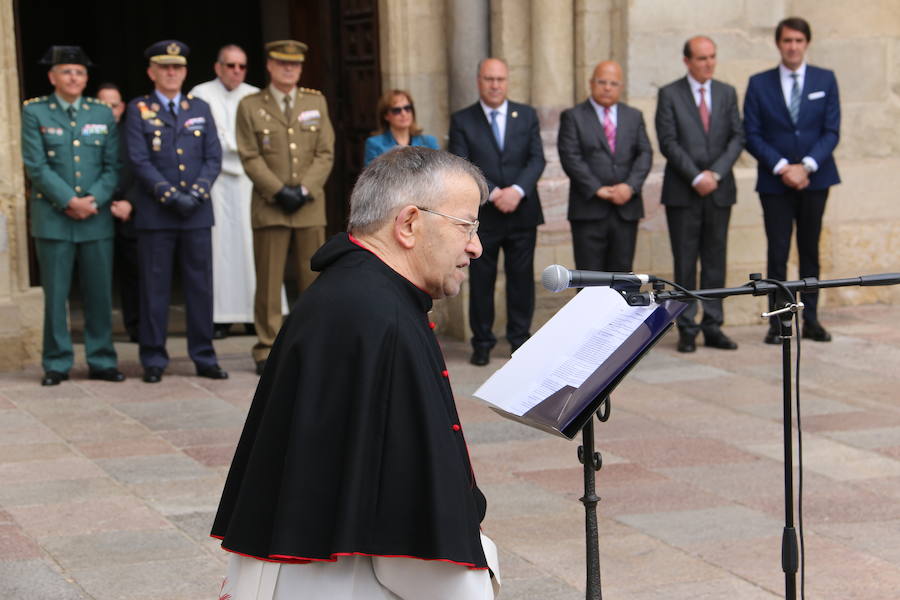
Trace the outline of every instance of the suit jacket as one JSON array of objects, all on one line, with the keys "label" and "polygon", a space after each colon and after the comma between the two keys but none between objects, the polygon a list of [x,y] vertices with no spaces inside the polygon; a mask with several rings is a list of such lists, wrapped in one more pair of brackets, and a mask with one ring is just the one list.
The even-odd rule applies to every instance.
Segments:
[{"label": "suit jacket", "polygon": [[[617,107],[616,151],[613,156],[596,112],[590,101],[586,101],[561,113],[558,137],[558,150],[562,166],[570,180],[568,220],[597,220],[607,216],[615,209],[623,220],[638,221],[643,215],[643,205],[641,199],[641,189],[652,165],[652,150],[645,128],[642,113],[638,110],[620,102]],[[596,196],[597,188],[625,182],[634,190],[633,197],[625,205],[617,206]]]},{"label": "suit jacket", "polygon": [[516,210],[511,213],[501,213],[490,201],[481,206],[479,213],[480,226],[486,230],[504,227],[517,228],[533,228],[544,222],[540,200],[537,190],[537,182],[544,170],[545,161],[540,133],[540,126],[536,111],[530,106],[508,101],[503,151],[498,146],[490,125],[479,102],[456,112],[451,116],[448,151],[469,160],[481,169],[488,182],[489,190],[517,185],[523,190],[525,194]]},{"label": "suit jacket", "polygon": [[[213,118],[207,103],[189,94],[182,97],[177,115],[173,116],[166,107],[160,106],[158,97],[153,93],[132,99],[125,114],[126,124],[127,151],[138,186],[135,195],[135,226],[136,230],[193,229],[212,227],[214,221],[209,191],[221,168],[222,152]],[[186,219],[164,205],[175,190],[187,193],[193,189],[197,191],[202,199],[200,207]]]},{"label": "suit jacket", "polygon": [[[364,164],[367,166],[370,162],[382,154],[398,145],[391,132],[388,130],[380,134],[372,136],[366,139],[365,144]],[[410,137],[409,146],[414,146],[425,147],[436,150],[440,149],[436,138],[430,135],[421,134]]]},{"label": "suit jacket", "polygon": [[[109,107],[96,99],[83,97],[73,122],[60,106],[55,94],[27,100],[23,105],[21,134],[23,161],[31,184],[31,233],[36,238],[81,242],[110,238],[114,231],[109,205],[118,177],[119,160],[118,135],[115,120]],[[72,220],[64,212],[71,197],[94,196],[99,213],[84,220]]]},{"label": "suit jacket", "polygon": [[[251,224],[253,228],[274,226],[299,227],[324,226],[326,222],[324,186],[333,166],[334,134],[325,99],[320,91],[299,87],[288,118],[267,87],[246,97],[238,105],[237,120],[237,148],[245,171],[253,183],[251,207]],[[288,216],[274,200],[274,195],[285,186],[304,185],[315,200]]]},{"label": "suit jacket", "polygon": [[837,82],[833,71],[807,65],[799,110],[798,124],[794,125],[784,98],[778,67],[750,77],[744,104],[744,123],[747,150],[758,160],[758,176],[756,190],[762,193],[783,194],[790,190],[772,171],[782,157],[792,164],[800,163],[805,155],[813,158],[818,165],[818,170],[810,175],[809,190],[821,190],[841,182],[832,153],[839,142],[840,118],[840,104]]},{"label": "suit jacket", "polygon": [[711,108],[709,132],[704,131],[697,106],[688,79],[684,77],[663,87],[659,91],[655,122],[661,152],[667,160],[665,168],[662,192],[662,204],[672,206],[687,206],[701,198],[691,184],[695,177],[704,170],[714,171],[720,178],[717,189],[709,195],[711,199],[717,206],[728,206],[736,203],[736,187],[732,168],[743,149],[744,136],[735,89],[731,86],[715,80],[710,81]]}]

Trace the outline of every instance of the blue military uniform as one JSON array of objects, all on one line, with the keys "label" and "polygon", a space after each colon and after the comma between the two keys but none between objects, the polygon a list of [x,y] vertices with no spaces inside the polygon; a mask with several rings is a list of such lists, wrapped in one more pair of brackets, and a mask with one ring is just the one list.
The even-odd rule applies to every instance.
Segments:
[{"label": "blue military uniform", "polygon": [[[149,368],[159,370],[157,380],[169,362],[165,346],[173,267],[177,261],[181,272],[187,319],[187,337],[189,354],[201,375],[218,368],[213,344],[211,227],[214,223],[209,191],[220,170],[222,153],[213,118],[206,102],[190,95],[178,95],[171,101],[160,93],[154,92],[134,99],[128,104],[125,126],[128,154],[138,184],[135,193],[135,223],[138,239],[140,290],[140,360],[145,369],[145,382]],[[152,45],[145,53],[150,60],[159,64],[186,64],[186,62],[167,62],[166,57],[184,59],[188,52],[184,44],[173,40]],[[173,202],[186,194],[198,202],[196,208],[188,215],[173,209]]]},{"label": "blue military uniform", "polygon": [[[23,160],[31,183],[31,232],[35,241],[45,299],[42,365],[45,371],[44,385],[55,385],[67,378],[73,363],[73,352],[66,307],[74,268],[77,261],[85,314],[85,349],[91,377],[113,381],[125,379],[117,369],[117,356],[112,342],[111,303],[111,285],[114,226],[109,207],[119,170],[118,135],[115,119],[109,107],[94,98],[79,97],[68,103],[55,93],[26,101],[23,107],[21,136]],[[89,67],[90,62],[78,46],[53,46],[41,64]],[[66,212],[72,199],[92,196],[97,213],[78,219]],[[86,72],[81,75],[87,83]]]}]

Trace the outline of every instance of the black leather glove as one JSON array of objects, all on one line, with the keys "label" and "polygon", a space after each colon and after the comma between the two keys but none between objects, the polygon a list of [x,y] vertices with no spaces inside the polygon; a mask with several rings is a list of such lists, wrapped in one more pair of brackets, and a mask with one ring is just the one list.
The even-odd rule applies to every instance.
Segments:
[{"label": "black leather glove", "polygon": [[186,219],[192,215],[200,205],[200,201],[194,196],[188,193],[178,191],[174,191],[168,199],[165,205],[178,214],[181,218]]},{"label": "black leather glove", "polygon": [[303,206],[306,202],[306,197],[303,195],[301,186],[285,186],[275,194],[274,199],[279,203],[286,214],[293,214]]}]

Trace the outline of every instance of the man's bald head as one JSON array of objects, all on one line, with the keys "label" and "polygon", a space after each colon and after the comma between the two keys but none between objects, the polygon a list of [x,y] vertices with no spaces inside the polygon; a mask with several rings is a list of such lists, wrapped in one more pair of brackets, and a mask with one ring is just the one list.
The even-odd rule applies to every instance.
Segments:
[{"label": "man's bald head", "polygon": [[598,63],[594,70],[592,77],[589,81],[592,99],[598,104],[605,107],[610,107],[618,102],[623,88],[623,78],[621,66],[617,62],[609,60]]}]

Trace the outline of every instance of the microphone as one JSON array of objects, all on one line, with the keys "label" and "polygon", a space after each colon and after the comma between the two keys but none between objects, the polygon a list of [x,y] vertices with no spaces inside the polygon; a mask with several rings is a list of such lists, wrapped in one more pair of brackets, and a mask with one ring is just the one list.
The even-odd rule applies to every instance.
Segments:
[{"label": "microphone", "polygon": [[642,274],[578,270],[570,270],[558,264],[549,266],[542,272],[542,286],[552,292],[559,292],[571,287],[613,286],[617,284],[640,286],[657,280],[655,276]]}]

